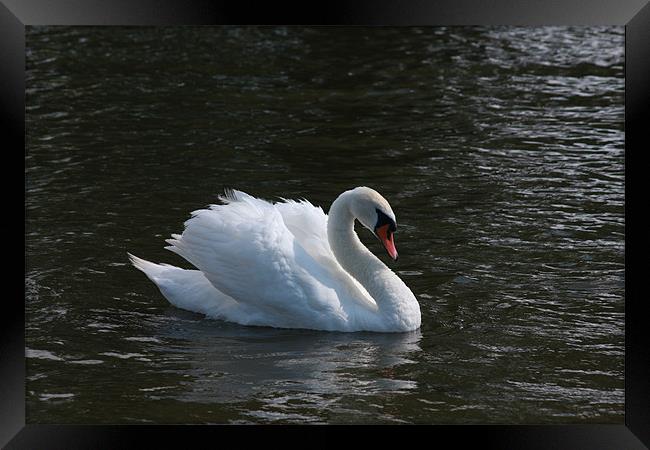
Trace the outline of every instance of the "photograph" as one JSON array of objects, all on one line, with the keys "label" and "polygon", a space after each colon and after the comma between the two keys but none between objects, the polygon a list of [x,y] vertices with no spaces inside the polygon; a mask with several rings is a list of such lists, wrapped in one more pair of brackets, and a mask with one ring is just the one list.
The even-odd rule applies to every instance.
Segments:
[{"label": "photograph", "polygon": [[486,425],[625,424],[625,26],[235,26],[98,26],[32,25],[25,29],[25,424],[163,424]]}]

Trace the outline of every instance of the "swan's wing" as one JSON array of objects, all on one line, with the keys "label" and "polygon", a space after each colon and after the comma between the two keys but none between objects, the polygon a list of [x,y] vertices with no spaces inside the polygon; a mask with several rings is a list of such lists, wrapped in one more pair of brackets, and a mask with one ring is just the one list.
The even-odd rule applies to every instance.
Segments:
[{"label": "swan's wing", "polygon": [[328,274],[332,278],[337,280],[341,289],[348,293],[344,298],[355,300],[360,305],[373,311],[377,311],[377,305],[364,287],[341,267],[330,247],[327,234],[327,223],[328,217],[321,208],[315,206],[306,200],[296,201],[283,198],[283,202],[274,205],[281,214],[286,226],[298,242],[305,250]]},{"label": "swan's wing", "polygon": [[306,200],[298,201],[283,199],[283,202],[274,204],[275,208],[279,211],[286,226],[296,239],[309,255],[322,265],[338,264],[329,245],[327,234],[327,216],[320,207],[316,207]]},{"label": "swan's wing", "polygon": [[331,281],[321,267],[299,244],[287,227],[278,209],[272,204],[238,191],[232,191],[223,199],[226,205],[212,205],[207,209],[194,211],[191,219],[185,222],[185,229],[182,235],[173,235],[167,248],[183,257],[203,272],[206,278],[220,291],[240,302],[253,306],[278,320],[267,325],[290,326],[317,318],[330,317],[334,320],[344,315],[335,289],[327,286]]}]

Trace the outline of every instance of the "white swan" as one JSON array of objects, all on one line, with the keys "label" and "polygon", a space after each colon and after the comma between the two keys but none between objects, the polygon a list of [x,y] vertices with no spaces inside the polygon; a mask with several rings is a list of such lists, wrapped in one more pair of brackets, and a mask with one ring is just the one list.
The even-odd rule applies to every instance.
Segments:
[{"label": "white swan", "polygon": [[204,314],[209,317],[247,325],[339,331],[403,332],[418,329],[421,323],[420,307],[414,295],[401,279],[363,245],[354,230],[355,218],[378,237],[392,258],[398,259],[393,237],[396,227],[395,216],[389,204],[379,193],[367,187],[358,187],[341,194],[332,204],[328,216],[321,209],[304,200],[300,201],[286,200],[273,204],[239,191],[229,191],[219,198],[224,204],[193,212],[182,235],[172,235],[167,248],[183,257],[199,270],[187,270],[165,264],[156,264],[128,254],[132,263],[149,277],[172,304],[180,308]]}]

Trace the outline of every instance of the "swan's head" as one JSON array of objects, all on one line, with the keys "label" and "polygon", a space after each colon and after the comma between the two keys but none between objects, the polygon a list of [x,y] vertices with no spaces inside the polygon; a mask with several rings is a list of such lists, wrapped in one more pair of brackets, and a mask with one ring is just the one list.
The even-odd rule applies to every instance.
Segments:
[{"label": "swan's head", "polygon": [[398,254],[395,245],[393,236],[396,230],[396,222],[395,215],[386,199],[373,189],[366,187],[358,187],[348,192],[351,194],[351,211],[360,223],[369,230],[380,240],[390,256],[394,260],[398,260]]}]

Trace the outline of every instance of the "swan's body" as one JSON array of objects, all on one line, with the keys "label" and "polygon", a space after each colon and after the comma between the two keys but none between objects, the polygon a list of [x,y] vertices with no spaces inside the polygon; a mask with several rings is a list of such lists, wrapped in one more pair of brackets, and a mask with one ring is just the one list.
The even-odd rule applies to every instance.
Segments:
[{"label": "swan's body", "polygon": [[341,331],[363,331],[396,332],[416,330],[420,326],[421,318],[419,305],[414,295],[401,279],[363,245],[354,230],[355,218],[381,238],[392,257],[398,258],[391,236],[395,228],[395,217],[387,201],[372,189],[361,187],[342,193],[332,205],[328,217],[322,210],[305,200],[297,202],[289,200],[273,204],[235,190],[220,199],[225,203],[193,212],[182,235],[173,235],[166,248],[178,254],[194,265],[199,270],[188,270],[164,264],[155,264],[130,255],[134,265],[149,277],[172,304],[180,308],[204,314],[209,317],[249,325]]}]

